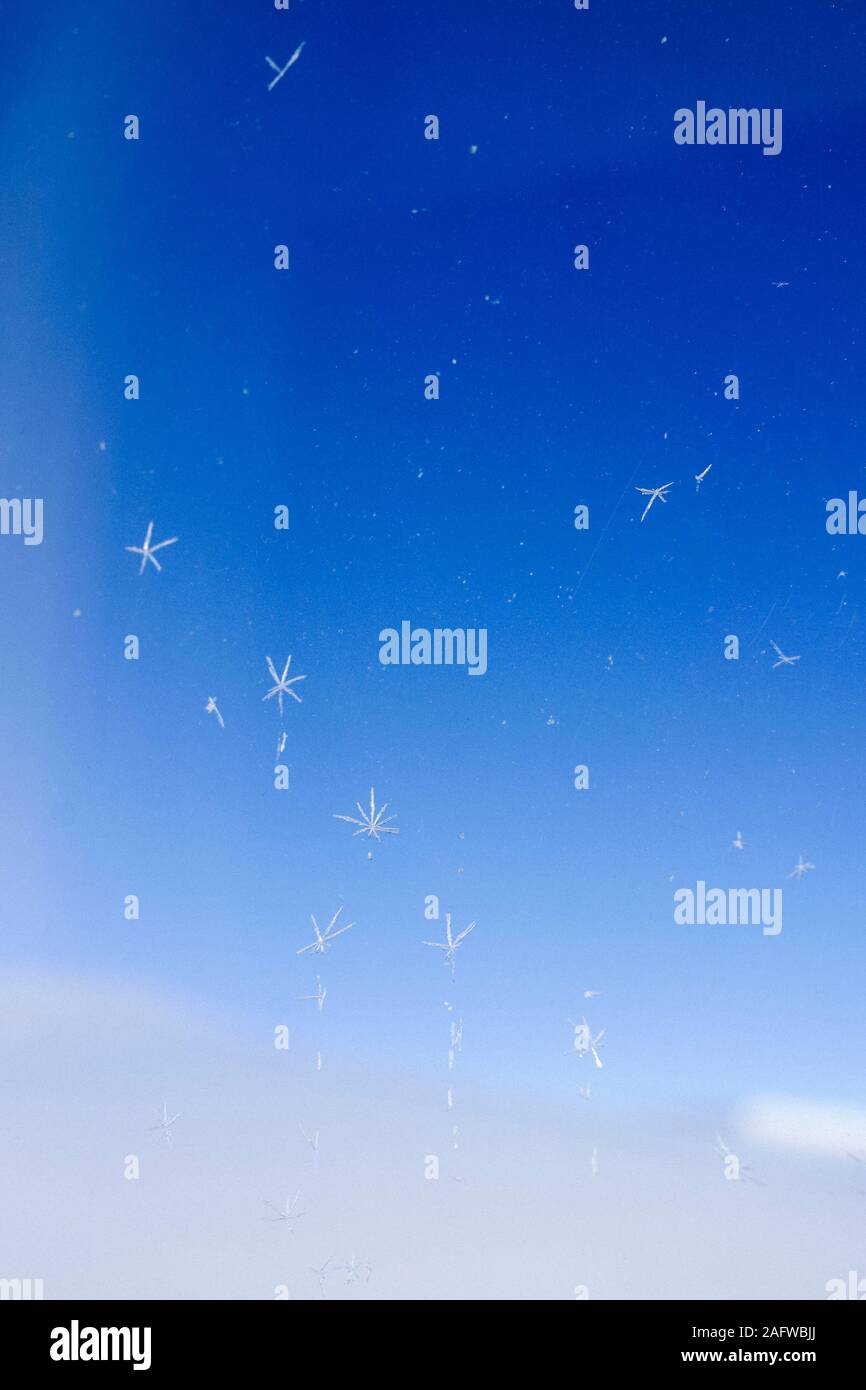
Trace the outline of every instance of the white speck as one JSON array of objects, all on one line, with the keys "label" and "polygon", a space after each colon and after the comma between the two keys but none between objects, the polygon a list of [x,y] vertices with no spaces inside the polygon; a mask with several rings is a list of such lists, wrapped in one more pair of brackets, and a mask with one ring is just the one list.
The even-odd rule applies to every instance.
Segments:
[{"label": "white speck", "polygon": [[451,913],[446,913],[446,942],[425,941],[421,943],[445,951],[445,964],[450,964],[452,981],[455,976],[455,958],[457,949],[475,928],[477,922],[473,921],[456,937],[452,936]]},{"label": "white speck", "polygon": [[791,872],[787,876],[791,878],[801,879],[809,870],[814,870],[816,866],[810,862],[805,862],[800,854],[797,864]]},{"label": "white speck", "polygon": [[268,85],[269,92],[279,81],[285,73],[299,58],[306,41],[302,41],[291,56],[283,69],[280,69],[277,64],[267,55],[265,61],[278,74]]},{"label": "white speck", "polygon": [[175,544],[179,537],[171,538],[154,546],[150,545],[154,522],[150,521],[148,525],[143,547],[126,546],[127,551],[142,555],[139,574],[142,575],[149,560],[157,570],[161,572],[161,566],[155,557],[155,552],[160,549]]},{"label": "white speck", "polygon": [[771,638],[770,644],[780,659],[773,664],[773,669],[781,665],[792,665],[801,659],[799,655],[790,657],[785,655]]},{"label": "white speck", "polygon": [[301,697],[290,688],[295,682],[306,679],[305,675],[297,676],[287,681],[287,677],[292,655],[288,655],[282,675],[278,676],[270,657],[266,656],[266,663],[271,677],[275,683],[272,689],[268,691],[262,700],[268,700],[277,694],[279,711],[281,718],[283,713],[283,695],[288,694],[298,702],[302,703]]},{"label": "white speck", "polygon": [[335,938],[351,929],[356,924],[350,923],[334,931],[339,916],[343,909],[340,906],[322,933],[315,918],[311,913],[311,919],[314,930],[314,941],[296,952],[299,956],[309,951],[324,954]]},{"label": "white speck", "polygon": [[292,1223],[306,1213],[294,1211],[301,1193],[297,1192],[292,1200],[287,1198],[282,1210],[275,1207],[265,1199],[264,1204],[276,1214],[271,1217],[265,1217],[264,1220],[286,1222],[291,1230]]},{"label": "white speck", "polygon": [[321,1013],[324,1005],[327,989],[322,987],[320,977],[316,976],[317,992],[311,995],[298,997],[299,1001],[313,1001],[317,1002],[318,1011]]},{"label": "white speck", "polygon": [[645,488],[639,487],[635,489],[640,493],[644,495],[648,495],[650,499],[645,508],[640,519],[642,523],[654,502],[659,499],[664,504],[667,499],[666,495],[667,491],[674,483],[670,482],[657,488]]},{"label": "white speck", "polygon": [[387,809],[387,802],[377,811],[375,807],[374,791],[371,787],[369,815],[357,801],[356,804],[361,819],[349,816],[335,814],[333,817],[360,827],[352,833],[356,835],[365,835],[369,838],[379,840],[383,834],[388,833],[399,834],[398,828],[391,827],[385,823],[397,817],[395,815],[384,817],[384,813]]},{"label": "white speck", "polygon": [[164,1103],[163,1110],[163,1120],[158,1124],[149,1128],[152,1130],[160,1130],[166,1141],[168,1147],[172,1147],[171,1131],[171,1127],[180,1116],[178,1115],[169,1118],[166,1105]]},{"label": "white speck", "polygon": [[215,713],[221,729],[225,727],[223,718],[217,706],[217,697],[209,696],[205,708],[205,713]]},{"label": "white speck", "polygon": [[606,1030],[602,1029],[600,1033],[593,1037],[588,1024],[584,1016],[579,1024],[575,1024],[572,1020],[566,1020],[573,1029],[573,1045],[572,1050],[581,1058],[591,1053],[597,1069],[602,1069],[603,1065],[597,1051]]}]

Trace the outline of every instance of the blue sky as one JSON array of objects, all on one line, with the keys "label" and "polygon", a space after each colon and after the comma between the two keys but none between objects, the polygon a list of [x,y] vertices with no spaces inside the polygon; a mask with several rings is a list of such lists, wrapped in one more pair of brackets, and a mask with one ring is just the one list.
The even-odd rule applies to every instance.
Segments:
[{"label": "blue sky", "polygon": [[[862,1096],[863,538],[826,535],[825,500],[866,486],[862,433],[862,184],[864,24],[852,6],[595,4],[584,14],[563,3],[368,7],[294,0],[290,12],[198,2],[129,15],[106,2],[21,9],[5,27],[2,124],[3,494],[45,498],[44,544],[0,538],[6,796],[3,959],[8,968],[104,977],[232,1014],[246,1039],[290,1022],[307,1066],[320,1027],[330,1055],[355,1058],[427,1095],[442,1083],[448,973],[425,939],[424,897],[479,927],[459,956],[457,995],[467,1028],[462,1074],[479,1095],[572,1107],[590,1063],[565,1056],[583,988],[603,990],[588,1016],[606,1030],[605,1069],[590,1079],[600,1114],[719,1107],[771,1091],[858,1103]],[[783,153],[675,146],[672,113],[697,101],[784,109]],[[400,623],[488,629],[488,673],[379,665],[378,632]],[[717,887],[784,887],[784,929],[675,927],[672,892],[703,879]],[[339,905],[357,925],[321,963],[330,1003],[320,1021],[295,1002],[316,971],[296,950]],[[397,815],[400,834],[367,853],[339,820],[373,788]],[[278,720],[264,663],[291,655],[304,698]],[[153,518],[156,538],[180,537],[142,577],[131,554]],[[274,749],[285,727],[291,790],[273,790]],[[640,487],[671,481],[670,497],[641,523]],[[283,63],[303,39],[302,57],[270,93],[266,53]],[[817,866],[801,883],[786,877],[800,854]],[[141,895],[141,922],[122,920],[126,894]],[[590,245],[590,271],[572,269],[574,244]],[[126,373],[141,376],[141,400],[123,400]],[[802,660],[776,670],[770,640]],[[287,243],[291,271],[273,270],[274,245]],[[740,636],[741,660],[722,660],[727,633]],[[128,112],[142,121],[138,143],[121,138]],[[440,372],[441,399],[423,399],[427,373]],[[590,765],[591,790],[573,790],[577,763]],[[422,139],[427,113],[441,118],[439,142]],[[291,508],[288,534],[271,525],[278,503]],[[723,399],[726,373],[740,376],[740,400]],[[122,659],[128,633],[141,640],[140,661]],[[572,526],[577,503],[590,506],[589,531]],[[226,730],[203,710],[216,694]]]}]

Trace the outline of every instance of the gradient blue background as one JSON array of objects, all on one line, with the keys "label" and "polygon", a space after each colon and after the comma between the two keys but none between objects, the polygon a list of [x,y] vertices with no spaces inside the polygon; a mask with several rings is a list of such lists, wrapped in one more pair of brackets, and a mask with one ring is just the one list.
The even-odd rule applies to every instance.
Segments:
[{"label": "gradient blue background", "polygon": [[[445,999],[458,998],[467,1029],[460,1079],[499,1099],[543,1097],[573,1110],[580,1081],[602,1112],[718,1106],[768,1090],[857,1102],[863,1099],[863,539],[826,535],[825,499],[866,487],[863,429],[864,20],[856,4],[692,4],[444,3],[420,7],[294,0],[291,8],[194,2],[129,9],[106,3],[4,6],[2,57],[2,494],[45,497],[44,545],[0,538],[4,798],[2,952],[7,966],[109,975],[234,1011],[266,1045],[274,1022],[291,1022],[306,1067],[318,1042],[433,1095],[444,1085]],[[417,625],[487,627],[489,672],[379,666],[378,632],[407,618]],[[718,887],[784,887],[784,929],[675,927],[672,892],[701,878]],[[783,149],[676,147],[672,113],[695,102],[784,108]],[[330,994],[323,1018],[295,1001],[320,968],[295,953],[340,904],[357,925],[320,964]],[[422,915],[426,894],[477,930],[460,953],[455,994]],[[373,785],[401,828],[373,857],[339,820]],[[263,658],[291,655],[304,700],[278,719]],[[567,1056],[569,1016],[606,1029],[603,1073]],[[153,518],[156,538],[180,537],[142,577],[131,554]],[[273,790],[274,746],[285,726],[291,790]],[[641,523],[640,487],[672,481],[671,496]],[[265,53],[282,63],[303,39],[302,57],[270,93]],[[818,867],[801,882],[785,878],[800,854]],[[801,662],[774,671],[770,638]],[[590,272],[572,269],[574,244],[590,245]],[[141,895],[141,922],[123,921],[127,893]],[[725,634],[741,637],[740,662],[722,660]],[[291,247],[291,271],[273,270],[275,243]],[[422,397],[428,372],[441,372],[441,400]],[[123,400],[123,378],[140,375],[141,401]],[[590,765],[591,790],[573,790],[576,763]],[[121,138],[126,114],[140,116],[141,140]],[[739,374],[741,400],[723,400],[726,373]],[[421,138],[428,112],[442,121],[438,143]],[[141,660],[122,659],[127,633],[141,638]],[[272,529],[278,503],[291,508],[290,532]],[[588,533],[572,527],[579,502],[591,507]],[[225,731],[203,709],[217,695]]]}]

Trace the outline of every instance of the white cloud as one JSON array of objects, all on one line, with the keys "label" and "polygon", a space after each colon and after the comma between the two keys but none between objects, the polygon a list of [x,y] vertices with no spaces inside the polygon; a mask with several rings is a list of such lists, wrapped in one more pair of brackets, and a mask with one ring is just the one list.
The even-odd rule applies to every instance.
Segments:
[{"label": "white cloud", "polygon": [[834,1154],[843,1158],[849,1153],[866,1153],[866,1109],[840,1103],[789,1097],[753,1098],[743,1106],[739,1117],[740,1125],[751,1142],[803,1153]]}]

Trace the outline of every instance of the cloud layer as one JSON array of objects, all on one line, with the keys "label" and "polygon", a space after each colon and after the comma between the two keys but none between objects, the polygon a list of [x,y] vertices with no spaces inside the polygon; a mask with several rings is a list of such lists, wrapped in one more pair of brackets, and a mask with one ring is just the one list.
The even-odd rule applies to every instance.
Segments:
[{"label": "cloud layer", "polygon": [[[313,1269],[332,1259],[324,1293],[330,1298],[449,1299],[571,1299],[582,1284],[592,1298],[822,1298],[827,1280],[865,1263],[853,1227],[863,1208],[853,1164],[840,1152],[821,1169],[762,1150],[760,1141],[803,1132],[782,1122],[788,1111],[763,1107],[746,1127],[753,1170],[766,1185],[727,1181],[713,1145],[719,1118],[697,1114],[597,1116],[591,1100],[568,1111],[490,1094],[461,1097],[460,1147],[455,1153],[444,1097],[429,1079],[355,1072],[335,1057],[317,1074],[311,1054],[274,1050],[271,1023],[215,1018],[193,1002],[107,979],[10,973],[0,976],[0,1035],[6,1118],[0,1180],[16,1198],[4,1219],[0,1276],[44,1278],[46,1297],[273,1298],[279,1285],[301,1300],[321,1296]],[[266,1221],[268,1200],[278,1207],[299,1189],[304,1213],[293,1235],[284,1224]],[[153,1130],[164,1102],[179,1115],[170,1149]],[[353,1256],[372,1265],[371,1281],[349,1284],[338,1266]],[[298,1127],[321,1133],[319,1171]],[[138,1181],[124,1180],[124,1163],[131,1154],[141,1162]],[[424,1179],[425,1158],[440,1158],[440,1180]],[[736,1148],[733,1127],[724,1140]]]}]

